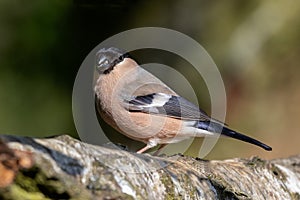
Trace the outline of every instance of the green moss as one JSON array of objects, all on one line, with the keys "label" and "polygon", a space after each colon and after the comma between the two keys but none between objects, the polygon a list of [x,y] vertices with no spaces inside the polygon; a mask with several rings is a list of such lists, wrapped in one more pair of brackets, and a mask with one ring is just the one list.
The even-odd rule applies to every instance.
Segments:
[{"label": "green moss", "polygon": [[165,186],[166,190],[166,194],[165,199],[167,200],[171,200],[175,198],[174,190],[174,186],[172,181],[170,177],[166,175],[168,173],[162,173],[164,174],[160,174],[160,180]]},{"label": "green moss", "polygon": [[35,178],[37,177],[35,177],[38,172],[38,169],[35,167],[34,167],[29,170],[23,171],[19,173],[18,174],[15,180],[15,184],[26,191],[31,192],[38,192],[39,190],[37,186],[37,180]]},{"label": "green moss", "polygon": [[13,200],[33,200],[56,199],[92,199],[90,192],[84,188],[74,182],[74,179],[67,176],[59,179],[54,176],[47,175],[47,173],[39,168],[35,166],[30,169],[19,171],[16,177],[14,182],[9,186],[5,188],[0,188],[0,199]]},{"label": "green moss", "polygon": [[38,192],[27,191],[23,188],[18,185],[14,184],[12,185],[4,190],[5,189],[1,189],[0,195],[0,199],[15,200],[47,200],[50,198],[46,198],[42,193]]},{"label": "green moss", "polygon": [[[20,171],[16,177],[15,181],[11,188],[11,193],[15,195],[20,193],[23,198],[25,194],[32,196],[32,195],[37,197],[39,200],[42,196],[45,199],[49,198],[52,199],[69,199],[70,195],[68,194],[66,186],[59,180],[57,178],[51,177],[47,177],[46,175],[40,168],[36,167],[33,167],[28,170],[24,170]],[[28,199],[32,199],[34,198],[30,198]]]},{"label": "green moss", "polygon": [[[183,181],[183,183],[185,183],[184,187],[185,189],[191,186],[191,185],[195,185],[192,183],[191,182],[191,176],[196,176],[195,174],[190,171],[186,174],[182,175]],[[194,199],[195,197],[196,189],[193,187],[192,191],[190,188],[189,191],[188,198]]]}]

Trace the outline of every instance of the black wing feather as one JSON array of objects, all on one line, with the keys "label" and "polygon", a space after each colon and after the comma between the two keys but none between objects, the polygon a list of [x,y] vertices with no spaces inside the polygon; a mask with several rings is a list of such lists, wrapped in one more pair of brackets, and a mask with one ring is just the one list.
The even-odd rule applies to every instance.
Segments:
[{"label": "black wing feather", "polygon": [[[204,111],[200,109],[192,103],[184,98],[179,96],[169,95],[164,94],[160,93],[154,93],[148,95],[138,96],[126,101],[128,110],[131,111],[137,111],[149,113],[154,114],[166,115],[170,117],[184,119],[193,120],[197,120],[210,121],[211,119]],[[164,100],[161,106],[153,105],[155,98]]]}]

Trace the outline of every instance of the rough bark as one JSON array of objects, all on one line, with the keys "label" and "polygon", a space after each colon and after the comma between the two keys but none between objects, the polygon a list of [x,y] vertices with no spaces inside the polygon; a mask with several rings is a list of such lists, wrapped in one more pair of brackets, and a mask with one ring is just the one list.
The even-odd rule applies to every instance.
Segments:
[{"label": "rough bark", "polygon": [[0,144],[0,199],[300,199],[300,155],[288,158],[268,161],[255,157],[248,159],[239,158],[221,161],[209,161],[180,155],[157,157],[146,154],[140,155],[117,149],[87,144],[67,136],[60,136],[52,138],[40,139],[16,136],[2,136],[0,138],[4,142]]}]

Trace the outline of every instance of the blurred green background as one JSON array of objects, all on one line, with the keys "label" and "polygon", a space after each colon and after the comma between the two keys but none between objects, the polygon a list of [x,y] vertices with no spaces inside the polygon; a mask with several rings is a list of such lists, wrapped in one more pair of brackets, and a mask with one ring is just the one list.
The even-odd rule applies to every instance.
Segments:
[{"label": "blurred green background", "polygon": [[[300,2],[291,0],[283,1],[266,0],[240,1],[236,0],[222,1],[175,1],[117,0],[113,1],[103,0],[31,0],[27,1],[15,0],[0,0],[0,133],[42,137],[59,134],[68,134],[77,137],[72,117],[72,88],[77,71],[85,57],[95,46],[108,37],[128,29],[146,26],[155,26],[173,29],[188,35],[199,42],[207,50],[221,71],[227,92],[227,115],[226,122],[233,128],[263,141],[273,147],[273,152],[267,152],[254,146],[230,139],[220,139],[214,149],[206,158],[217,159],[258,155],[264,158],[277,158],[300,153],[300,108],[299,104],[300,100]],[[209,112],[210,106],[209,96],[203,83],[194,78],[192,82],[201,106]],[[159,54],[160,58],[149,58],[142,60],[168,63],[167,58]],[[171,64],[176,68],[185,63],[176,59]]]}]

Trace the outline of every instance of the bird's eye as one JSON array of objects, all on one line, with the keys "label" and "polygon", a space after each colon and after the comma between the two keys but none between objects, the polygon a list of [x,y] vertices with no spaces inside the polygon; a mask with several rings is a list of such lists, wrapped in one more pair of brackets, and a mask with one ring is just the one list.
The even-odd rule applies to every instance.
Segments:
[{"label": "bird's eye", "polygon": [[123,61],[125,57],[123,56],[125,55],[121,55],[119,58],[119,61]]},{"label": "bird's eye", "polygon": [[121,62],[122,61],[126,58],[129,58],[131,56],[127,53],[122,54],[121,56],[119,56],[118,60]]}]

